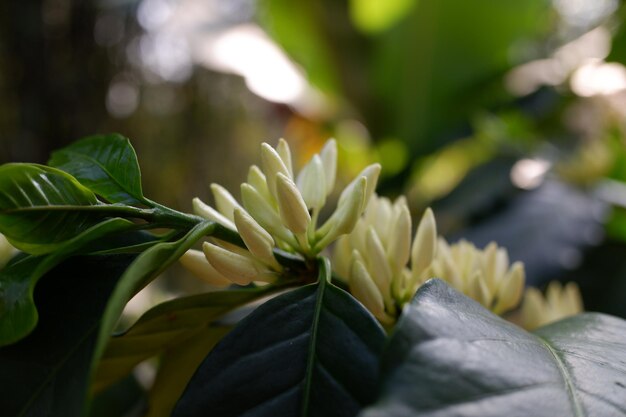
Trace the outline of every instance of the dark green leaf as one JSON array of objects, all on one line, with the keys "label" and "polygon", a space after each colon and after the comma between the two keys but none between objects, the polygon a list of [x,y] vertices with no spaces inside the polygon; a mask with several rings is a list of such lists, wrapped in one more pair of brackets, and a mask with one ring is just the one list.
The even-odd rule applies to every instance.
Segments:
[{"label": "dark green leaf", "polygon": [[17,343],[0,349],[0,415],[10,417],[78,417],[83,415],[84,399],[87,394],[90,361],[96,342],[101,316],[110,295],[123,272],[134,258],[134,254],[110,256],[86,257],[73,258],[57,267],[44,276],[37,287],[34,297],[40,313],[40,322],[31,334]]},{"label": "dark green leaf", "polygon": [[145,407],[146,398],[146,394],[144,390],[133,375],[130,375],[102,392],[97,394],[91,402],[89,409],[89,417],[128,417],[136,415],[136,411],[138,407]]},{"label": "dark green leaf", "polygon": [[207,327],[198,331],[183,343],[167,350],[161,358],[157,375],[149,394],[148,409],[145,417],[170,417],[172,411],[192,376],[202,361],[216,344],[232,329],[228,326]]},{"label": "dark green leaf", "polygon": [[137,204],[142,203],[143,199],[140,170],[135,152],[128,139],[118,134],[92,136],[78,141],[52,154],[49,164],[71,174],[82,184],[112,203]]},{"label": "dark green leaf", "polygon": [[94,224],[94,214],[84,211],[71,209],[80,206],[94,206],[98,204],[94,194],[65,172],[56,169],[34,164],[13,163],[0,166],[0,233],[4,233],[14,246],[29,253],[41,254],[55,249],[57,244],[75,236]]},{"label": "dark green leaf", "polygon": [[78,236],[68,241],[52,254],[41,256],[30,256],[12,263],[0,272],[0,346],[13,343],[29,334],[36,325],[38,316],[33,297],[33,293],[37,282],[43,275],[68,257],[77,252],[87,244],[110,234],[134,228],[134,224],[124,219],[114,218],[98,224],[85,231]]},{"label": "dark green leaf", "polygon": [[158,305],[147,312],[128,330],[111,338],[97,370],[95,381],[95,389],[99,390],[125,376],[140,362],[186,341],[190,337],[206,327],[222,315],[279,289],[275,287],[255,288],[214,292],[179,298]]},{"label": "dark green leaf", "polygon": [[383,330],[367,310],[351,296],[328,282],[330,270],[328,261],[320,261],[320,281],[277,297],[265,303],[236,326],[213,350],[198,369],[176,407],[173,416],[178,417],[206,416],[209,411],[221,417],[236,416],[353,416],[373,398],[378,367],[378,357],[385,339]]},{"label": "dark green leaf", "polygon": [[361,417],[448,416],[514,417],[593,416],[625,416],[626,410],[626,321],[602,314],[585,314],[563,320],[530,333],[494,315],[475,302],[455,291],[439,280],[431,280],[420,289],[412,302],[405,310],[383,356],[384,377],[381,396],[376,404],[362,413]]}]

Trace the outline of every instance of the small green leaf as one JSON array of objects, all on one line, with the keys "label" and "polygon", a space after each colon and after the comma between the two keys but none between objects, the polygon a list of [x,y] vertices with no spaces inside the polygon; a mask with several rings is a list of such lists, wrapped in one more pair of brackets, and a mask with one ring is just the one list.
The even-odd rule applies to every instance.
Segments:
[{"label": "small green leaf", "polygon": [[94,224],[95,220],[94,214],[78,208],[97,206],[98,202],[94,194],[65,172],[53,168],[34,164],[13,163],[0,166],[0,233],[4,233],[14,246],[29,253],[41,254],[54,249],[54,245],[74,237]]},{"label": "small green leaf", "polygon": [[58,168],[71,174],[82,184],[111,203],[138,204],[143,202],[140,170],[135,151],[127,138],[117,134],[110,134],[87,137],[53,153],[48,165]]},{"label": "small green leaf", "polygon": [[0,349],[0,412],[1,416],[24,417],[84,417],[84,402],[88,392],[89,365],[95,344],[102,313],[107,303],[108,298],[123,272],[136,256],[132,255],[115,255],[117,256],[77,257],[56,267],[42,278],[35,292],[35,298],[41,317],[39,324],[31,334],[17,343]]},{"label": "small green leaf", "polygon": [[193,376],[171,416],[178,417],[205,416],[209,410],[220,417],[237,416],[307,416],[334,417],[353,416],[373,398],[378,370],[378,360],[385,338],[383,330],[370,313],[350,295],[329,283],[330,265],[326,259],[320,262],[320,279],[318,283],[309,285],[272,299],[264,304],[239,323],[209,354]]},{"label": "small green leaf", "polygon": [[94,390],[98,391],[127,375],[139,363],[166,350],[185,342],[191,336],[207,326],[223,315],[235,309],[280,289],[279,287],[267,286],[265,287],[214,292],[179,298],[159,304],[147,312],[128,330],[111,338],[97,370],[94,384]]},{"label": "small green leaf", "polygon": [[530,333],[500,318],[438,280],[431,280],[421,287],[411,304],[407,306],[383,355],[383,377],[382,391],[377,403],[363,412],[360,417],[451,416],[513,417],[594,416],[626,416],[626,321],[602,314],[583,314],[560,321]]},{"label": "small green leaf", "polygon": [[87,244],[108,235],[132,229],[136,225],[124,219],[114,218],[98,224],[85,231],[78,236],[68,241],[52,254],[44,256],[28,256],[11,264],[0,272],[0,346],[13,343],[29,334],[37,324],[38,316],[36,307],[33,298],[33,294],[37,281],[47,272],[67,258],[80,250]]}]

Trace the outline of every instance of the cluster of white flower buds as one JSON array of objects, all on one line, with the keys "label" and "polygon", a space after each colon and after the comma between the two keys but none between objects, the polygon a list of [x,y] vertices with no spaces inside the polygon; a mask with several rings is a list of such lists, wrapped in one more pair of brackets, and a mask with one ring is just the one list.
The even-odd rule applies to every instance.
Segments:
[{"label": "cluster of white flower buds", "polygon": [[[411,246],[411,216],[405,199],[401,197],[392,203],[389,199],[375,196],[368,205],[364,214],[351,234],[340,239],[335,248],[333,258],[336,273],[341,277],[348,278],[350,290],[382,323],[389,324],[394,322],[401,306],[410,299],[421,282],[427,278],[425,274],[435,255],[436,243],[436,227],[433,214],[430,209],[425,212],[419,225]],[[410,258],[411,268],[406,267]]]},{"label": "cluster of white flower buds", "polygon": [[242,205],[224,188],[216,184],[211,185],[216,207],[211,207],[197,198],[192,201],[196,214],[239,233],[247,249],[215,239],[203,244],[203,253],[193,250],[188,251],[181,259],[182,264],[197,276],[216,286],[225,286],[232,283],[246,285],[253,281],[272,282],[280,275],[282,268],[275,258],[274,248],[300,254],[306,258],[312,259],[329,244],[340,236],[351,232],[364,209],[375,188],[380,170],[380,164],[374,164],[365,168],[341,193],[334,213],[318,228],[317,223],[320,212],[334,187],[336,175],[337,149],[335,140],[328,141],[319,154],[314,155],[297,176],[294,176],[291,152],[286,141],[280,139],[275,149],[264,142],[261,152],[261,168],[253,166],[249,169],[247,181],[241,185]]},{"label": "cluster of white flower buds", "polygon": [[521,326],[529,330],[534,329],[569,316],[575,315],[583,311],[583,305],[580,291],[576,283],[570,282],[564,285],[557,281],[552,281],[547,287],[545,296],[536,288],[531,287],[526,290],[521,307],[519,316],[517,320]]},{"label": "cluster of white flower buds", "polygon": [[[392,323],[405,303],[409,301],[419,287],[429,278],[438,277],[448,282],[451,286],[474,299],[497,314],[501,314],[517,306],[523,293],[525,276],[522,263],[517,262],[510,266],[506,251],[492,242],[482,251],[464,240],[450,246],[442,238],[438,239],[435,220],[431,210],[427,209],[423,215],[411,245],[411,217],[405,199],[401,197],[392,204],[389,199],[377,197],[371,200],[364,215],[351,234],[339,240],[334,251],[334,263],[337,274],[348,279],[351,292],[383,323]],[[406,266],[410,258],[410,267]]]}]

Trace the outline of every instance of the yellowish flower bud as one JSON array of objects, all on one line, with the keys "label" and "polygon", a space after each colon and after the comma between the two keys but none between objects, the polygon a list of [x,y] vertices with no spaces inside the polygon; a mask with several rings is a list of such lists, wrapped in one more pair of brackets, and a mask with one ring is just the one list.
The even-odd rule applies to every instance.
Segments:
[{"label": "yellowish flower bud", "polygon": [[413,274],[417,278],[432,262],[435,257],[437,245],[437,234],[435,218],[431,209],[427,208],[422,217],[417,229],[411,251],[411,266]]},{"label": "yellowish flower bud", "polygon": [[287,169],[289,174],[289,178],[294,178],[293,172],[292,157],[290,149],[288,143],[282,138],[280,138],[277,145],[276,150]]},{"label": "yellowish flower bud", "polygon": [[320,157],[322,161],[325,180],[326,195],[329,195],[332,191],[334,187],[336,179],[337,159],[337,145],[335,139],[331,139],[326,142],[320,153]]},{"label": "yellowish flower bud", "polygon": [[293,235],[282,223],[280,216],[276,211],[261,195],[256,189],[247,183],[241,184],[241,193],[244,207],[247,211],[259,224],[273,235],[293,246],[298,245]]},{"label": "yellowish flower bud", "polygon": [[237,201],[225,188],[218,184],[211,184],[211,188],[216,204],[217,210],[231,221],[234,221],[234,209],[239,207],[241,207]]},{"label": "yellowish flower bud", "polygon": [[371,225],[366,234],[366,253],[368,260],[367,264],[372,274],[372,277],[386,302],[390,302],[390,292],[392,276],[392,271],[387,260],[387,255],[384,248],[373,227]]},{"label": "yellowish flower bud", "polygon": [[301,235],[305,233],[311,221],[311,217],[309,213],[306,205],[297,187],[291,179],[279,172],[276,179],[276,183],[277,187],[276,192],[280,215],[284,224],[296,235]]},{"label": "yellowish flower bud", "polygon": [[270,193],[277,200],[276,187],[276,183],[277,175],[280,173],[290,178],[290,174],[288,169],[277,152],[270,146],[266,143],[263,143],[261,153],[263,171],[265,175]]},{"label": "yellowish flower bud", "polygon": [[339,238],[335,245],[333,252],[333,266],[335,271],[339,277],[347,281],[349,278],[351,263],[351,250],[350,240],[348,236],[344,236]]},{"label": "yellowish flower bud", "polygon": [[364,265],[361,261],[355,260],[352,265],[350,276],[350,289],[352,293],[372,314],[378,318],[385,317],[384,306],[384,302],[383,297]]},{"label": "yellowish flower bud", "polygon": [[203,202],[198,198],[194,198],[192,201],[193,209],[194,213],[199,216],[204,218],[218,223],[232,230],[237,230],[233,222],[213,208]]},{"label": "yellowish flower bud", "polygon": [[254,188],[255,188],[264,199],[269,202],[273,202],[274,200],[269,191],[265,175],[262,172],[256,165],[252,165],[249,170],[247,178],[247,182]]},{"label": "yellowish flower bud", "polygon": [[376,163],[368,166],[360,172],[357,176],[341,193],[338,203],[338,207],[342,205],[347,198],[348,200],[353,193],[353,190],[362,177],[366,177],[366,188],[364,194],[364,209],[375,190],[381,168],[380,164]]},{"label": "yellowish flower bud", "polygon": [[400,273],[408,261],[410,256],[411,240],[411,217],[405,201],[399,199],[394,206],[394,220],[391,225],[387,253],[392,272],[395,275]]},{"label": "yellowish flower bud", "polygon": [[496,314],[502,314],[516,307],[520,302],[524,290],[525,282],[525,276],[523,264],[520,262],[515,262],[511,267],[510,271],[506,275],[504,279],[500,281],[496,296],[497,300],[493,310]]},{"label": "yellowish flower bud", "polygon": [[557,281],[553,281],[548,285],[545,298],[537,288],[527,288],[524,296],[519,319],[524,328],[531,330],[582,312],[583,308],[582,300],[578,287],[575,283],[571,282],[563,286]]},{"label": "yellowish flower bud", "polygon": [[274,257],[273,250],[275,242],[271,235],[256,222],[246,211],[241,208],[235,208],[234,213],[234,218],[237,229],[242,239],[251,253],[263,262],[277,270],[281,270],[281,267]]},{"label": "yellowish flower bud", "polygon": [[213,267],[224,276],[239,285],[247,285],[254,281],[272,282],[276,278],[276,274],[262,266],[252,258],[222,248],[208,242],[204,242],[203,249],[206,258]]},{"label": "yellowish flower bud", "polygon": [[230,285],[233,283],[217,271],[207,260],[203,252],[196,250],[188,250],[179,260],[183,267],[196,277],[216,287],[225,287]]},{"label": "yellowish flower bud", "polygon": [[326,188],[324,170],[323,164],[321,159],[318,155],[314,155],[310,162],[299,172],[296,183],[308,208],[318,210],[322,208],[326,199]]}]

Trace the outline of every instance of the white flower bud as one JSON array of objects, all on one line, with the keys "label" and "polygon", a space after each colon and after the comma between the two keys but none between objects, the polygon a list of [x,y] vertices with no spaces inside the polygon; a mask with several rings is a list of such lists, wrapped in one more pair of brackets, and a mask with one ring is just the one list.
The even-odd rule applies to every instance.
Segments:
[{"label": "white flower bud", "polygon": [[213,221],[218,223],[223,226],[235,231],[236,227],[234,223],[226,217],[210,206],[206,204],[196,197],[192,200],[193,210],[195,214],[205,219]]},{"label": "white flower bud", "polygon": [[363,210],[366,207],[372,194],[374,193],[381,168],[380,164],[376,163],[368,166],[360,172],[357,176],[341,193],[338,203],[338,207],[342,205],[343,201],[351,197],[354,188],[363,176],[366,178],[366,187],[364,195],[364,203]]},{"label": "white flower bud", "polygon": [[501,314],[514,308],[519,304],[524,290],[525,280],[525,275],[523,265],[521,262],[515,262],[511,267],[510,271],[505,278],[500,281],[496,296],[497,300],[493,310],[496,314]]},{"label": "white flower bud", "polygon": [[187,251],[179,260],[183,267],[196,277],[216,287],[225,287],[233,283],[217,271],[207,260],[203,252],[191,249]]},{"label": "white flower bud", "polygon": [[274,199],[270,194],[265,175],[262,172],[256,165],[252,165],[248,172],[247,181],[251,186],[257,190],[262,197],[273,204],[274,204]]},{"label": "white flower bud", "polygon": [[360,301],[372,314],[378,318],[385,317],[383,296],[379,290],[362,262],[356,259],[352,264],[350,276],[350,290],[354,297]]},{"label": "white flower bud", "polygon": [[308,208],[318,210],[322,208],[326,199],[326,187],[325,182],[324,167],[321,159],[318,155],[314,155],[310,161],[300,172],[297,178],[296,183]]},{"label": "white flower bud", "polygon": [[320,152],[320,157],[322,161],[323,165],[324,178],[325,178],[326,195],[329,195],[332,191],[334,187],[336,179],[337,157],[337,145],[335,139],[329,139],[326,143]]},{"label": "white flower bud", "polygon": [[390,292],[392,276],[392,272],[387,260],[387,257],[384,248],[373,227],[371,225],[366,233],[366,253],[368,260],[367,262],[369,269],[372,273],[372,277],[378,288],[386,301],[390,301]]},{"label": "white flower bud", "polygon": [[293,246],[298,245],[293,235],[282,223],[280,216],[276,211],[261,195],[256,189],[247,183],[241,184],[241,192],[243,204],[248,213],[265,229],[271,234]]},{"label": "white flower bud", "polygon": [[203,249],[206,258],[215,269],[233,282],[239,285],[247,285],[254,281],[260,281],[271,282],[276,278],[276,274],[262,266],[252,258],[222,248],[208,242],[204,242]]},{"label": "white flower bud", "polygon": [[276,186],[277,184],[276,194],[279,208],[279,212],[283,222],[291,231],[297,235],[305,234],[311,221],[311,217],[309,213],[306,205],[296,185],[286,176],[279,172],[276,179]]},{"label": "white flower bud", "polygon": [[234,208],[242,208],[237,201],[225,188],[218,184],[214,183],[210,185],[216,204],[217,210],[231,221],[234,221]]},{"label": "white flower bud", "polygon": [[276,260],[273,253],[274,241],[271,235],[256,222],[246,211],[241,208],[235,208],[234,213],[234,218],[237,229],[242,239],[251,253],[263,262],[277,270],[281,270],[281,267]]},{"label": "white flower bud", "polygon": [[276,179],[278,174],[281,173],[289,178],[290,176],[288,168],[285,165],[278,153],[270,146],[266,143],[263,143],[261,153],[263,171],[265,175],[270,193],[277,200],[276,189]]},{"label": "white flower bud", "polygon": [[349,278],[351,263],[351,250],[350,240],[348,236],[343,236],[337,240],[333,252],[333,266],[335,271],[339,277],[347,281]]},{"label": "white flower bud", "polygon": [[431,209],[427,208],[422,217],[417,229],[411,251],[411,266],[414,278],[420,275],[430,265],[435,257],[437,244],[437,235],[435,219]]},{"label": "white flower bud", "polygon": [[292,157],[290,149],[288,143],[282,138],[280,138],[276,147],[277,152],[287,169],[289,174],[289,178],[294,178],[293,172]]},{"label": "white flower bud", "polygon": [[408,261],[410,256],[411,240],[411,217],[406,202],[400,200],[394,207],[394,220],[391,226],[390,231],[389,240],[387,248],[387,254],[393,275],[396,275],[400,273]]}]

